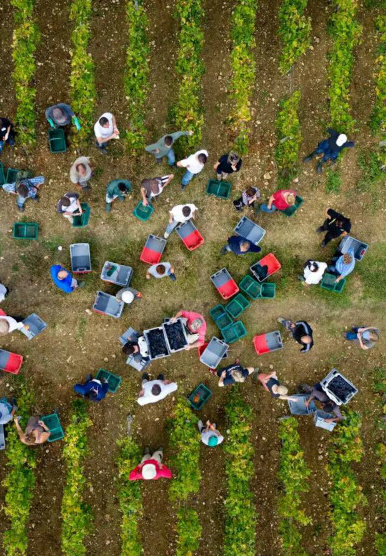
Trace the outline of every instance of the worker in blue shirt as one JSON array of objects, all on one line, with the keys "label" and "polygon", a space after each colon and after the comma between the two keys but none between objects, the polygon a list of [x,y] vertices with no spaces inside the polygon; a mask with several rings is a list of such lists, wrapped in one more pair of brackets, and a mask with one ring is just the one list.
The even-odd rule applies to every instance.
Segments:
[{"label": "worker in blue shirt", "polygon": [[354,270],[355,266],[355,262],[354,249],[350,248],[347,253],[339,255],[339,251],[332,261],[334,263],[328,267],[327,270],[332,273],[337,275],[336,283],[337,283],[347,276]]},{"label": "worker in blue shirt", "polygon": [[323,153],[323,157],[319,161],[316,167],[316,173],[322,173],[322,165],[329,160],[334,164],[336,161],[341,151],[345,148],[354,147],[355,143],[349,140],[345,134],[337,132],[331,128],[327,129],[327,131],[330,135],[330,137],[318,143],[317,148],[310,154],[304,158],[304,162],[311,161],[315,157]]},{"label": "worker in blue shirt", "polygon": [[85,281],[78,282],[65,268],[58,264],[59,265],[51,265],[50,270],[51,278],[57,287],[66,293],[72,293],[75,289],[84,285]]},{"label": "worker in blue shirt", "polygon": [[93,379],[90,373],[86,378],[85,384],[75,384],[74,388],[75,392],[87,398],[92,401],[97,402],[102,400],[106,395],[108,391],[108,381],[105,379]]},{"label": "worker in blue shirt", "polygon": [[228,252],[232,252],[237,255],[243,255],[247,253],[252,252],[256,253],[261,251],[260,247],[252,243],[244,237],[238,236],[232,236],[228,238],[227,244],[221,249],[221,254],[225,254]]}]

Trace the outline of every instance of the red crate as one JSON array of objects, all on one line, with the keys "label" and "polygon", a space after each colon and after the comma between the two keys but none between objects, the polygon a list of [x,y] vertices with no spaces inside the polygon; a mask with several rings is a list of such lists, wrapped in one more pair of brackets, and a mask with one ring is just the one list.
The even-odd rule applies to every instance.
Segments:
[{"label": "red crate", "polygon": [[275,256],[271,253],[269,253],[259,261],[260,266],[267,265],[268,267],[268,276],[272,275],[273,274],[278,271],[281,267],[280,263]]},{"label": "red crate", "polygon": [[7,362],[5,366],[1,368],[2,371],[7,372],[13,374],[18,374],[20,369],[23,362],[23,358],[22,356],[12,352],[7,352],[9,353],[9,357]]},{"label": "red crate", "polygon": [[151,265],[159,263],[161,259],[162,255],[162,253],[157,252],[153,250],[149,249],[145,246],[142,251],[140,257],[140,261]]},{"label": "red crate", "polygon": [[227,299],[239,292],[239,288],[235,281],[232,279],[217,288],[219,292],[223,299]]},{"label": "red crate", "polygon": [[192,251],[200,246],[204,243],[204,239],[203,237],[198,230],[196,230],[190,234],[182,240],[184,244],[188,249],[190,251]]},{"label": "red crate", "polygon": [[256,353],[260,355],[266,353],[270,351],[267,344],[267,339],[266,334],[262,334],[264,335],[259,335],[254,337],[253,339],[253,343]]}]

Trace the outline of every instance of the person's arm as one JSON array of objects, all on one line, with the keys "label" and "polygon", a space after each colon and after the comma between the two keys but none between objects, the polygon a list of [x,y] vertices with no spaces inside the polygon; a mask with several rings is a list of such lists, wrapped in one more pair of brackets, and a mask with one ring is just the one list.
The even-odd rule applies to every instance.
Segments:
[{"label": "person's arm", "polygon": [[358,336],[359,344],[361,348],[361,349],[366,350],[370,348],[364,344],[362,338],[362,333],[367,330],[371,330],[371,328],[363,328],[358,330]]},{"label": "person's arm", "polygon": [[47,433],[50,430],[45,423],[41,420],[39,420],[38,423]]},{"label": "person's arm", "polygon": [[335,283],[339,283],[344,277],[343,275],[340,275],[336,278]]},{"label": "person's arm", "polygon": [[163,185],[163,189],[164,188],[171,182],[174,177],[174,174],[170,174],[169,176],[168,174],[168,179],[166,183]]},{"label": "person's arm", "polygon": [[274,195],[271,195],[268,202],[268,209],[271,209],[272,207],[272,206],[274,199]]},{"label": "person's arm", "polygon": [[72,109],[68,104],[62,103],[58,103],[56,106],[59,108],[64,109],[71,117],[75,116],[75,114]]},{"label": "person's arm", "polygon": [[104,138],[100,137],[96,137],[97,140],[99,144],[102,144],[107,142],[111,140],[111,139],[115,139],[119,133],[117,130],[114,130],[112,134],[109,136]]},{"label": "person's arm", "polygon": [[20,426],[19,422],[19,418],[16,416],[14,416],[14,421],[17,431],[19,438],[21,442],[26,443],[25,439],[25,435],[23,431]]},{"label": "person's arm", "polygon": [[182,160],[177,162],[176,165],[179,167],[187,167],[189,163],[189,160],[188,159],[184,159]]},{"label": "person's arm", "polygon": [[355,146],[355,142],[351,141],[347,141],[343,146],[345,148],[350,148]]},{"label": "person's arm", "polygon": [[172,223],[173,221],[173,216],[172,212],[169,212],[169,223]]},{"label": "person's arm", "polygon": [[223,387],[224,385],[224,380],[226,376],[226,374],[227,374],[225,370],[221,372],[220,378],[218,384],[219,387]]},{"label": "person's arm", "polygon": [[216,169],[217,171],[217,169],[220,164],[219,160],[218,162],[215,163],[213,167],[215,171]]},{"label": "person's arm", "polygon": [[81,214],[83,213],[79,199],[77,199],[77,207],[80,215]]},{"label": "person's arm", "polygon": [[52,432],[48,431],[40,434],[39,439],[36,439],[35,444],[42,444],[47,441],[51,434],[51,433]]},{"label": "person's arm", "polygon": [[312,390],[309,397],[305,402],[305,406],[308,407],[312,400],[315,399],[316,399],[316,397],[314,393],[314,390]]},{"label": "person's arm", "polygon": [[8,139],[11,128],[11,124],[7,129],[6,134],[4,136],[3,140],[6,141]]},{"label": "person's arm", "polygon": [[186,347],[186,350],[190,350],[196,348],[198,348],[204,344],[204,341],[202,340],[198,340],[192,344],[191,344]]},{"label": "person's arm", "polygon": [[148,201],[146,197],[146,190],[142,187],[141,186],[142,203],[145,207],[146,206],[148,205]]},{"label": "person's arm", "polygon": [[295,397],[297,396],[280,395],[279,398],[279,399],[283,400],[287,400],[298,401],[299,398]]},{"label": "person's arm", "polygon": [[177,319],[183,316],[183,312],[182,310],[178,312],[175,316],[170,319],[170,321],[171,323],[176,322]]}]

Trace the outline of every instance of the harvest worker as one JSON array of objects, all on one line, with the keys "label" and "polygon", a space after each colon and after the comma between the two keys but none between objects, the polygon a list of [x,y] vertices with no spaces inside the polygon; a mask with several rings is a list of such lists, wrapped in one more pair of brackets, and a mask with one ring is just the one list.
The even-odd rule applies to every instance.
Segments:
[{"label": "harvest worker", "polygon": [[228,175],[239,171],[242,165],[242,160],[238,154],[234,151],[230,151],[229,154],[225,154],[219,158],[218,162],[213,166],[217,173],[217,180],[227,179]]},{"label": "harvest worker", "polygon": [[210,447],[215,447],[223,442],[224,438],[221,434],[216,427],[216,423],[212,423],[208,420],[205,426],[200,419],[198,422],[198,428],[201,435],[201,439],[204,444]]},{"label": "harvest worker", "polygon": [[332,273],[338,276],[335,282],[337,283],[350,274],[354,270],[355,266],[355,260],[354,251],[351,247],[347,252],[347,253],[339,255],[339,250],[332,259],[333,264],[329,266],[327,270]]},{"label": "harvest worker", "polygon": [[28,330],[30,326],[21,322],[19,318],[15,318],[7,315],[2,311],[0,317],[0,336],[4,336],[16,330],[21,330],[23,329]]},{"label": "harvest worker", "polygon": [[91,192],[91,187],[88,183],[92,175],[92,170],[89,157],[82,156],[77,158],[70,168],[70,179],[72,183],[77,185],[78,188],[82,191],[86,191]]},{"label": "harvest worker", "polygon": [[184,136],[193,135],[193,131],[179,131],[169,134],[162,136],[157,142],[146,147],[145,148],[146,151],[154,155],[157,163],[161,165],[162,158],[167,157],[170,166],[175,166],[175,155],[174,151],[172,147],[174,143],[179,137]]},{"label": "harvest worker", "polygon": [[372,327],[354,327],[348,332],[342,332],[344,338],[350,341],[353,341],[361,347],[361,349],[366,350],[371,349],[379,339],[379,329]]},{"label": "harvest worker", "polygon": [[345,419],[344,418],[340,411],[339,406],[332,400],[328,396],[324,391],[320,383],[316,383],[313,388],[311,392],[309,397],[305,403],[305,406],[308,407],[312,400],[316,400],[320,402],[323,410],[328,413],[334,413],[336,417],[324,420],[327,422],[332,422],[337,421]]},{"label": "harvest worker", "polygon": [[131,471],[129,475],[129,481],[138,480],[155,480],[163,477],[170,479],[172,476],[171,472],[166,466],[162,464],[163,451],[162,447],[158,448],[152,455],[148,446],[145,449],[143,457],[140,464]]},{"label": "harvest worker", "polygon": [[185,159],[177,162],[177,166],[186,168],[186,171],[182,178],[181,185],[181,189],[185,189],[190,181],[199,173],[201,172],[208,158],[208,152],[205,150],[200,150],[191,155]]},{"label": "harvest worker", "polygon": [[285,400],[292,400],[296,402],[297,398],[293,396],[288,396],[288,388],[280,384],[275,370],[268,374],[261,373],[257,376],[263,386],[271,395],[274,398]]},{"label": "harvest worker", "polygon": [[304,272],[303,276],[299,276],[299,278],[303,283],[305,285],[309,285],[318,284],[322,279],[324,273],[327,268],[327,263],[307,260],[304,266]]},{"label": "harvest worker", "polygon": [[4,397],[0,399],[0,425],[4,425],[13,420],[16,409],[17,409],[15,400],[9,400],[5,397]]},{"label": "harvest worker", "polygon": [[76,125],[77,129],[81,129],[78,120],[73,111],[69,105],[64,103],[59,103],[46,109],[45,114],[47,120],[52,128],[60,127],[64,127],[71,124],[72,122]]},{"label": "harvest worker", "polygon": [[113,201],[118,198],[120,201],[124,201],[125,197],[131,191],[132,183],[128,180],[121,179],[117,179],[109,182],[107,186],[106,193],[106,200],[105,198],[106,203],[105,208],[106,212],[110,212],[112,205]]},{"label": "harvest worker", "polygon": [[93,379],[90,373],[86,378],[86,382],[83,384],[78,384],[80,383],[74,385],[74,391],[78,394],[89,399],[91,401],[98,402],[105,398],[108,391],[108,380],[104,379],[101,380],[97,379]]},{"label": "harvest worker", "polygon": [[174,177],[175,174],[165,175],[165,176],[142,180],[141,184],[141,188],[142,202],[144,206],[148,205],[151,199],[159,195],[163,190],[171,181]]},{"label": "harvest worker", "polygon": [[67,192],[57,203],[56,211],[61,214],[73,224],[73,215],[79,215],[83,213],[79,200],[79,194],[72,192]]},{"label": "harvest worker", "polygon": [[194,204],[188,204],[184,205],[175,205],[169,213],[169,221],[164,234],[164,237],[166,240],[177,226],[179,224],[185,223],[191,219],[195,220],[195,216],[198,209]]},{"label": "harvest worker", "polygon": [[236,383],[240,383],[245,382],[246,378],[253,373],[255,369],[252,367],[243,368],[239,363],[239,360],[236,360],[234,364],[228,365],[226,368],[218,369],[216,374],[219,378],[218,386],[221,387],[231,385]]},{"label": "harvest worker", "polygon": [[8,288],[4,285],[1,282],[0,284],[0,302],[4,301],[4,300],[7,296],[9,293],[9,288]]},{"label": "harvest worker", "polygon": [[327,211],[327,218],[324,222],[322,226],[318,227],[316,231],[318,233],[327,232],[323,241],[321,245],[324,247],[333,239],[337,238],[341,236],[343,237],[347,236],[350,232],[351,228],[351,223],[350,219],[344,216],[340,213],[330,208]]},{"label": "harvest worker", "polygon": [[155,403],[163,399],[173,392],[177,390],[178,384],[169,380],[165,380],[163,374],[159,374],[156,380],[149,381],[149,374],[145,372],[142,375],[142,388],[139,394],[137,401],[138,405],[146,405],[150,403]]},{"label": "harvest worker", "polygon": [[279,317],[278,322],[288,330],[296,341],[304,347],[299,351],[304,352],[309,351],[313,346],[312,329],[308,323],[304,321],[293,322],[287,319]]},{"label": "harvest worker", "polygon": [[84,286],[85,281],[78,282],[64,267],[59,264],[50,266],[50,271],[51,277],[55,285],[65,293],[72,293],[76,288]]},{"label": "harvest worker", "polygon": [[145,338],[142,334],[134,337],[127,341],[122,348],[123,353],[128,356],[133,356],[134,359],[139,362],[142,361],[149,361],[149,347]]},{"label": "harvest worker", "polygon": [[342,133],[340,134],[331,128],[327,129],[327,131],[330,135],[330,137],[318,143],[317,148],[310,154],[304,158],[304,162],[308,162],[319,155],[324,155],[319,161],[316,167],[316,173],[322,173],[322,166],[324,162],[331,160],[332,164],[335,163],[341,151],[345,148],[354,147],[355,143],[351,141],[349,141],[346,135]]},{"label": "harvest worker", "polygon": [[158,279],[163,278],[168,276],[172,281],[176,281],[175,271],[170,262],[165,262],[163,263],[155,264],[149,267],[146,275],[146,279],[150,279],[151,276]]},{"label": "harvest worker", "polygon": [[47,441],[51,434],[49,429],[41,419],[39,416],[33,416],[29,418],[25,432],[23,432],[20,426],[19,421],[20,417],[14,415],[14,422],[20,439],[23,444],[29,445],[33,445],[42,444]]},{"label": "harvest worker", "polygon": [[0,156],[2,152],[5,144],[6,143],[12,147],[15,145],[15,135],[13,123],[5,117],[1,117],[0,120]]},{"label": "harvest worker", "polygon": [[256,212],[262,211],[267,213],[271,213],[277,211],[275,210],[283,211],[290,207],[294,205],[296,200],[296,190],[277,190],[274,194],[270,196],[268,204],[262,204],[256,208]]},{"label": "harvest worker", "polygon": [[228,238],[227,243],[221,250],[220,253],[225,254],[228,252],[232,252],[237,255],[243,255],[247,253],[256,253],[261,251],[261,248],[259,246],[252,243],[244,237],[238,236],[232,236]]},{"label": "harvest worker", "polygon": [[118,301],[122,301],[127,304],[130,305],[134,300],[138,299],[142,299],[142,294],[138,291],[133,288],[129,287],[124,287],[119,290],[115,296]]},{"label": "harvest worker", "polygon": [[202,346],[205,342],[205,337],[207,326],[206,322],[202,314],[191,311],[180,310],[174,317],[170,319],[170,322],[175,322],[179,318],[183,319],[184,326],[186,327],[188,344],[186,348],[188,350]]},{"label": "harvest worker", "polygon": [[94,126],[94,131],[96,139],[95,146],[99,149],[102,154],[106,154],[107,150],[106,149],[108,142],[113,139],[119,139],[119,131],[116,125],[116,121],[114,116],[112,113],[106,112],[97,121]]},{"label": "harvest worker", "polygon": [[44,183],[44,176],[38,176],[38,177],[27,179],[23,179],[18,183],[16,182],[4,184],[2,187],[8,193],[17,195],[16,203],[19,211],[22,212],[25,210],[25,203],[29,197],[36,202],[39,202],[38,192],[40,185]]},{"label": "harvest worker", "polygon": [[249,206],[253,207],[255,202],[260,196],[260,190],[256,187],[251,186],[243,192],[241,197],[232,202],[234,206],[237,211],[242,211],[244,206]]}]

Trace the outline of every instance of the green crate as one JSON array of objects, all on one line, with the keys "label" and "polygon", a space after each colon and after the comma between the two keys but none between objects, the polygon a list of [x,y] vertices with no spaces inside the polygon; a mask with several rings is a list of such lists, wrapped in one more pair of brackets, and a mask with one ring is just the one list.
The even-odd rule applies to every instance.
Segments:
[{"label": "green crate", "polygon": [[250,276],[246,275],[241,281],[239,285],[240,290],[247,294],[250,297],[254,300],[258,299],[260,296],[261,288],[261,284],[260,284]]},{"label": "green crate", "polygon": [[271,299],[275,298],[276,294],[276,285],[275,283],[271,283],[263,282],[261,285],[261,291],[259,297],[259,298],[264,299]]},{"label": "green crate", "polygon": [[99,380],[106,379],[108,382],[108,391],[112,393],[115,393],[119,387],[121,383],[122,378],[121,377],[103,369],[99,369],[97,374],[95,378]]},{"label": "green crate", "polygon": [[39,224],[34,222],[16,222],[13,224],[12,237],[16,239],[36,240],[38,237]]},{"label": "green crate", "polygon": [[137,218],[142,221],[146,221],[150,218],[154,211],[153,207],[150,202],[147,206],[144,206],[143,204],[141,200],[134,209],[132,214]]},{"label": "green crate", "polygon": [[[192,406],[195,410],[200,410],[205,404],[212,395],[212,391],[201,382],[197,387],[192,393],[189,397],[189,401]],[[199,397],[199,401],[193,401],[197,396]]]},{"label": "green crate", "polygon": [[74,215],[73,220],[72,227],[77,228],[85,227],[88,224],[90,215],[90,208],[88,204],[86,203],[81,203],[81,207],[83,211],[84,212],[80,215]]},{"label": "green crate", "polygon": [[250,303],[244,295],[239,292],[225,307],[225,309],[229,315],[233,318],[237,318],[245,309],[249,307]]},{"label": "green crate", "polygon": [[221,330],[222,335],[225,342],[229,344],[233,343],[247,335],[247,331],[244,325],[241,321],[236,321],[227,327]]},{"label": "green crate", "polygon": [[220,305],[217,305],[209,311],[209,314],[216,324],[220,330],[233,322],[233,320],[230,316],[225,310],[225,308],[223,305],[219,304]]},{"label": "green crate", "polygon": [[63,128],[58,128],[54,129],[48,129],[48,136],[49,148],[50,152],[54,154],[59,153],[66,152],[67,148],[65,134]]},{"label": "green crate", "polygon": [[5,178],[4,167],[2,163],[0,161],[0,186],[2,186],[5,182],[6,184]]},{"label": "green crate", "polygon": [[328,273],[324,273],[322,281],[320,284],[321,288],[331,291],[335,293],[341,293],[343,290],[346,282],[346,278],[344,278],[337,283],[335,281],[337,277],[336,275]]},{"label": "green crate", "polygon": [[41,419],[49,429],[51,433],[49,439],[48,437],[48,442],[53,442],[62,439],[64,436],[64,432],[60,422],[58,414],[54,413],[47,416],[40,417]]},{"label": "green crate", "polygon": [[296,212],[304,202],[304,199],[302,198],[298,195],[296,195],[295,203],[294,205],[287,208],[283,211],[282,211],[285,215],[289,217],[296,213]]},{"label": "green crate", "polygon": [[16,182],[17,178],[17,175],[19,171],[18,169],[10,168],[8,168],[6,176],[5,183],[12,183]]},{"label": "green crate", "polygon": [[215,180],[214,179],[210,179],[207,184],[206,193],[210,195],[213,195],[219,198],[228,199],[230,195],[232,185],[228,182]]}]

